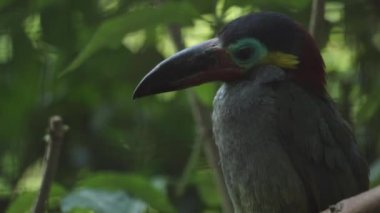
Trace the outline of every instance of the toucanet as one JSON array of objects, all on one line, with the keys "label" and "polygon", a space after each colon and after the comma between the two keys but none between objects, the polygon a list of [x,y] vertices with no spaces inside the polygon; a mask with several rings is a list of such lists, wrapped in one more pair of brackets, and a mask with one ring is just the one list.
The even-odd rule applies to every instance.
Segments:
[{"label": "toucanet", "polygon": [[134,93],[134,98],[170,91],[178,90],[213,81],[223,82],[214,99],[212,116],[214,137],[218,149],[225,182],[236,213],[267,212],[318,212],[343,199],[352,196],[368,189],[368,167],[366,161],[359,153],[353,133],[347,122],[341,116],[325,89],[325,66],[319,50],[310,34],[299,24],[284,15],[270,12],[261,12],[240,17],[225,26],[214,38],[179,52],[160,63],[147,74],[138,85]]}]

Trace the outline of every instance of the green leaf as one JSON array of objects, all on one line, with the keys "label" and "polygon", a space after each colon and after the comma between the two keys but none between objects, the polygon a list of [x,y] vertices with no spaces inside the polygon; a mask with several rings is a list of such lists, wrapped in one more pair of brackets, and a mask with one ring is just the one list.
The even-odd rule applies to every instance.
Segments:
[{"label": "green leaf", "polygon": [[131,195],[144,201],[155,209],[161,212],[175,212],[173,207],[170,203],[166,195],[161,192],[154,187],[153,186],[150,180],[143,176],[139,175],[126,174],[109,172],[103,172],[94,174],[86,178],[79,182],[80,187],[92,188],[112,190],[125,190]]},{"label": "green leaf", "polygon": [[60,206],[60,203],[63,198],[67,193],[66,189],[61,185],[56,183],[54,183],[51,188],[49,196],[48,204],[49,208],[56,209]]},{"label": "green leaf", "polygon": [[138,9],[127,12],[119,16],[108,19],[101,24],[89,42],[79,54],[68,66],[61,74],[61,76],[77,68],[86,60],[99,50],[106,47],[113,47],[121,45],[121,42],[124,36],[128,33],[144,29],[161,24],[175,23],[180,24],[188,23],[199,15],[198,14],[191,4],[187,2],[168,2],[157,8],[151,7]]},{"label": "green leaf", "polygon": [[20,179],[18,181],[16,188],[17,191],[35,191],[39,190],[41,184],[41,180],[43,175],[43,163],[41,159],[39,159],[27,167]]},{"label": "green leaf", "polygon": [[[6,212],[9,213],[29,213],[34,204],[35,201],[37,196],[38,191],[26,191],[28,192],[23,192],[17,196],[13,202],[11,203]],[[59,204],[66,191],[61,185],[54,183],[53,183],[50,191],[48,204],[49,203],[49,208],[55,208],[60,205]]]},{"label": "green leaf", "polygon": [[38,192],[25,192],[21,194],[11,203],[6,212],[9,213],[29,213],[35,200],[37,193]]}]

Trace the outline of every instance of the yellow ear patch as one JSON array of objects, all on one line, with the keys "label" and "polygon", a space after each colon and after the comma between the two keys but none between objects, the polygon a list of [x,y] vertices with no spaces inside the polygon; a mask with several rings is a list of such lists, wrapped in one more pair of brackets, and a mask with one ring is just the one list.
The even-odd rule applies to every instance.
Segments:
[{"label": "yellow ear patch", "polygon": [[298,57],[294,55],[281,52],[269,52],[263,59],[262,63],[272,64],[282,68],[291,69],[296,69],[299,62]]}]

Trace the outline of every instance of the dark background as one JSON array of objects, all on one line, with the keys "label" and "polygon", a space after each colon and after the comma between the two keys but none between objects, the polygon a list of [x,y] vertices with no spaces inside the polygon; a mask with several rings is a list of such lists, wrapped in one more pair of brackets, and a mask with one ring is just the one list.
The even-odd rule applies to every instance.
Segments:
[{"label": "dark background", "polygon": [[[311,13],[311,0],[257,0],[253,1],[233,0],[206,1],[202,0],[183,1],[113,0],[0,0],[0,211],[23,212],[30,208],[39,187],[42,169],[41,164],[45,149],[44,136],[50,115],[59,114],[70,127],[63,147],[58,170],[49,201],[49,212],[222,212],[221,197],[212,171],[196,133],[198,126],[194,121],[188,92],[169,93],[132,101],[133,90],[141,78],[161,60],[174,53],[176,49],[167,27],[172,23],[180,27],[186,47],[213,37],[223,24],[249,12],[264,11],[283,12],[308,27]],[[371,166],[371,184],[376,185],[380,180],[380,163],[377,159],[380,151],[380,3],[376,0],[326,0],[323,27],[319,29],[317,37],[327,66],[328,90],[346,119],[351,123],[357,136],[359,147]],[[203,108],[210,109],[218,83],[212,83],[191,90]]]}]

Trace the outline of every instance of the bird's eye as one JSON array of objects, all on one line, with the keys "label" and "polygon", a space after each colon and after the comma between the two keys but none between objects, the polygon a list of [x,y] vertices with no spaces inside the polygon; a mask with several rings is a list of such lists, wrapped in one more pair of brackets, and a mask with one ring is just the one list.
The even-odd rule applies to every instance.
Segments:
[{"label": "bird's eye", "polygon": [[232,59],[238,66],[244,68],[244,70],[247,70],[257,64],[261,62],[259,61],[267,54],[267,50],[265,46],[259,41],[253,38],[245,38],[237,41],[227,46],[228,51],[231,53]]},{"label": "bird's eye", "polygon": [[243,61],[250,59],[254,53],[254,50],[250,47],[244,47],[240,49],[235,53],[235,57],[240,60]]}]

